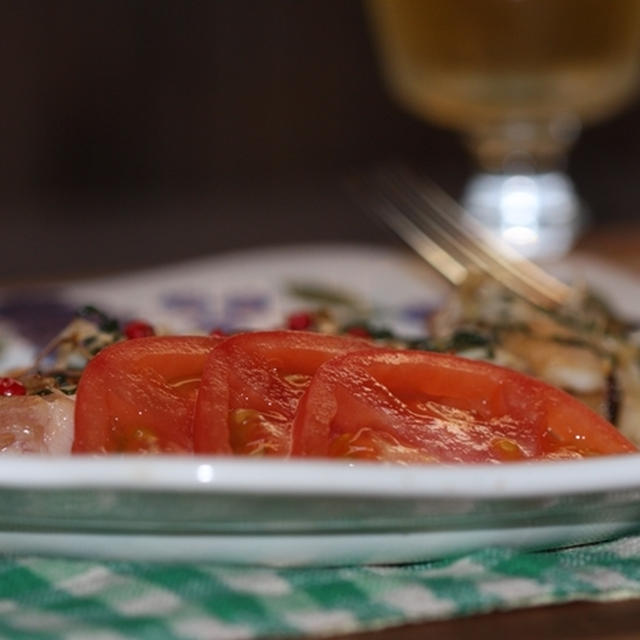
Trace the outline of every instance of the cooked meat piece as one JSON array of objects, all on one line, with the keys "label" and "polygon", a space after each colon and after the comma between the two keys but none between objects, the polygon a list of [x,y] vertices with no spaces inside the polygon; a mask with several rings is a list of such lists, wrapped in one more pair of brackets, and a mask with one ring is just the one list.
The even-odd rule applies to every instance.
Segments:
[{"label": "cooked meat piece", "polygon": [[0,397],[0,454],[21,454],[28,453],[58,455],[70,455],[73,436],[74,399],[61,393],[52,393],[45,396],[22,396]]}]

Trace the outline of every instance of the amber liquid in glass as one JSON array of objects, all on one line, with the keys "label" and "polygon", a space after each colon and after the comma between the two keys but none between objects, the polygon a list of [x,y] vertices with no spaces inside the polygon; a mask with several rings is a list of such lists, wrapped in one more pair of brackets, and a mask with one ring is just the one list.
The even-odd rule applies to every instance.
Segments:
[{"label": "amber liquid in glass", "polygon": [[543,163],[546,155],[553,157],[570,143],[572,127],[608,116],[626,102],[635,91],[640,47],[640,0],[369,0],[369,8],[386,78],[392,92],[400,102],[425,119],[466,132],[484,168],[495,168],[514,141]]}]

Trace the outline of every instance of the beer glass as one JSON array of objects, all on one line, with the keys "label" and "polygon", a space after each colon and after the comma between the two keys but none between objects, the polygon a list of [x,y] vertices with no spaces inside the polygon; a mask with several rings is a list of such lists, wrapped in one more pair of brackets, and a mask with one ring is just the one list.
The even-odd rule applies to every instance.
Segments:
[{"label": "beer glass", "polygon": [[640,56],[640,0],[369,0],[367,5],[385,80],[393,97],[417,116],[461,132],[480,169],[468,184],[462,202],[469,211],[528,257],[543,259],[559,257],[571,247],[584,224],[585,212],[564,169],[567,152],[583,126],[609,116],[628,102],[635,92]]}]

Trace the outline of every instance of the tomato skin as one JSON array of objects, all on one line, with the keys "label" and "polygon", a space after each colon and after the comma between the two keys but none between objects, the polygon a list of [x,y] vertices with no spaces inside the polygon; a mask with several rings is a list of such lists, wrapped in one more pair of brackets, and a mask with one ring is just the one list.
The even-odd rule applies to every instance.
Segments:
[{"label": "tomato skin", "polygon": [[204,368],[196,406],[194,426],[194,447],[196,453],[267,455],[288,456],[290,448],[291,426],[299,401],[317,368],[325,361],[345,352],[370,348],[372,343],[343,336],[335,336],[297,330],[282,330],[247,333],[233,336],[218,345],[210,354]]},{"label": "tomato skin", "polygon": [[207,355],[223,339],[218,337],[184,336],[152,336],[119,342],[104,349],[89,362],[81,377],[77,392],[75,414],[75,431],[72,453],[184,453],[193,451],[193,413],[201,374]]},{"label": "tomato skin", "polygon": [[338,357],[320,367],[299,406],[292,433],[292,456],[346,457],[403,462],[503,462],[529,459],[578,457],[632,452],[637,449],[611,425],[579,401],[560,390],[516,372],[484,362],[439,353],[377,349]]}]

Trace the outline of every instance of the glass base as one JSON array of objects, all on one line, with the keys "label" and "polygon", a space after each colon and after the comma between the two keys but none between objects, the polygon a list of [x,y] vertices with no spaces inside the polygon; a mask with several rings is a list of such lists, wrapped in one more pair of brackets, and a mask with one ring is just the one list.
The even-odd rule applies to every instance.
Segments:
[{"label": "glass base", "polygon": [[470,182],[463,197],[463,204],[469,213],[527,258],[540,261],[553,260],[562,257],[572,248],[584,227],[586,220],[585,212],[569,178],[559,171],[540,174],[478,174]]}]

